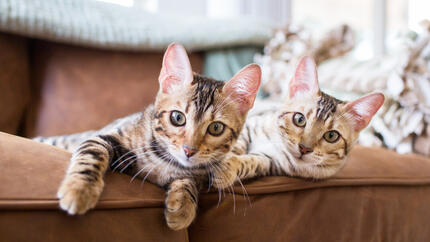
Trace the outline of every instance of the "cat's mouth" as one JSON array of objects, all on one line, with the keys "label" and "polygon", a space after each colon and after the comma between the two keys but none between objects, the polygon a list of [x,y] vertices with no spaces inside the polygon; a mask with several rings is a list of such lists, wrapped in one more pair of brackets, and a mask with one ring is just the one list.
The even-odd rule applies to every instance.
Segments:
[{"label": "cat's mouth", "polygon": [[303,165],[307,167],[317,167],[321,169],[324,168],[332,168],[338,166],[338,164],[328,164],[320,159],[312,155],[312,153],[307,153],[309,154],[300,154],[299,157],[296,157],[296,162]]},{"label": "cat's mouth", "polygon": [[293,156],[294,156],[297,163],[300,163],[310,165],[316,165],[320,162],[313,157],[313,152],[304,154],[299,151],[300,150],[294,150],[296,151],[292,152]]},{"label": "cat's mouth", "polygon": [[211,165],[214,161],[205,161],[200,157],[196,154],[189,158],[185,156],[185,154],[176,151],[167,145],[165,145],[153,138],[151,145],[151,149],[154,155],[155,155],[162,160],[169,164],[173,165],[182,169],[205,169]]},{"label": "cat's mouth", "polygon": [[315,163],[315,161],[316,160],[312,159],[311,154],[300,154],[299,157],[296,157],[298,161],[309,164]]},{"label": "cat's mouth", "polygon": [[178,162],[182,164],[183,166],[190,167],[194,167],[192,166],[196,165],[196,159],[195,157],[199,154],[195,154],[195,155],[191,157],[187,157],[184,153],[185,152],[178,152],[172,151],[171,153],[177,158]]},{"label": "cat's mouth", "polygon": [[212,159],[208,159],[203,157],[197,153],[191,157],[187,157],[183,151],[177,151],[174,149],[167,149],[167,151],[176,161],[182,168],[189,169],[205,169],[209,168],[212,164],[217,162],[216,160]]}]

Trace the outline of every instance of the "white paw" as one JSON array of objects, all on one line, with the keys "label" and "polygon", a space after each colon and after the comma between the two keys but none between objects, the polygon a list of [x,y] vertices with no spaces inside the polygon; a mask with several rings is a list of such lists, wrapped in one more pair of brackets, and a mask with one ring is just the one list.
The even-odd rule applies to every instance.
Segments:
[{"label": "white paw", "polygon": [[59,204],[60,208],[66,211],[71,215],[80,214],[84,214],[90,209],[94,208],[98,200],[103,188],[103,183],[96,183],[88,182],[84,180],[77,178],[66,178],[62,183],[57,193],[57,197],[59,198]]}]

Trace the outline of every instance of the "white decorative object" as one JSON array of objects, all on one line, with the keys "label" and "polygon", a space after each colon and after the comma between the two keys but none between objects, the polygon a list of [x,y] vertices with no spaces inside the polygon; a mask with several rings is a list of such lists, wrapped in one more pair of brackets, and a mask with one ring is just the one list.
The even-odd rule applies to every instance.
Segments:
[{"label": "white decorative object", "polygon": [[321,39],[317,40],[312,39],[310,32],[299,26],[293,25],[289,25],[282,29],[278,30],[270,41],[266,44],[263,55],[256,54],[255,61],[262,66],[262,91],[270,95],[269,99],[278,100],[285,94],[288,82],[293,72],[299,58],[305,55],[312,56],[318,64],[326,60],[336,57],[341,56],[349,51],[354,47],[355,43],[353,32],[349,26],[345,25],[341,25],[326,33]]}]

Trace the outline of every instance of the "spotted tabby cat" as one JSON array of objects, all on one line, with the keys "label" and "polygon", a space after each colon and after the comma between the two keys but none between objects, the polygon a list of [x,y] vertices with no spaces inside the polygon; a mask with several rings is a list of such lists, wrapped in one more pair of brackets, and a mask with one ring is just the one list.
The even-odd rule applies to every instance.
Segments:
[{"label": "spotted tabby cat", "polygon": [[246,119],[248,110],[252,107],[260,84],[261,69],[255,64],[245,67],[226,83],[201,76],[193,73],[185,50],[181,45],[173,43],[168,48],[165,53],[159,78],[160,86],[154,105],[149,106],[145,111],[115,121],[101,130],[60,137],[44,138],[35,138],[42,142],[62,147],[74,152],[65,177],[58,191],[61,208],[71,214],[82,214],[95,206],[104,186],[103,176],[107,169],[124,172],[136,177],[146,179],[158,185],[167,187],[167,193],[165,215],[169,227],[176,230],[187,227],[195,217],[200,184],[207,182],[208,174],[219,167],[220,162],[235,143]]},{"label": "spotted tabby cat", "polygon": [[[222,161],[226,169],[214,176],[221,179],[215,181],[215,185],[220,188],[228,187],[238,179],[245,179],[259,176],[278,175],[285,175],[316,179],[325,178],[333,175],[344,166],[348,154],[352,148],[360,133],[369,123],[371,119],[384,102],[384,96],[379,93],[370,94],[351,102],[341,101],[320,91],[318,83],[315,63],[311,57],[305,57],[300,60],[293,78],[289,85],[289,95],[283,103],[258,113],[251,111],[244,128],[231,154]],[[254,110],[261,109],[262,104],[257,101]]]}]

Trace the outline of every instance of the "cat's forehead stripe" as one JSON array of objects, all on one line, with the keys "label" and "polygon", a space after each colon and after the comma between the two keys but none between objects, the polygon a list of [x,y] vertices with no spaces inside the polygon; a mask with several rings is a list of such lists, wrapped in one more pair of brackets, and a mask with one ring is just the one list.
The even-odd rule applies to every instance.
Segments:
[{"label": "cat's forehead stripe", "polygon": [[319,120],[327,120],[330,115],[336,112],[337,105],[343,103],[343,102],[322,92],[321,91],[321,96],[319,102],[318,100],[318,105],[316,113],[316,118]]},{"label": "cat's forehead stripe", "polygon": [[215,95],[216,91],[220,89],[224,86],[224,82],[215,80],[211,78],[200,76],[202,75],[195,74],[194,79],[192,84],[195,85],[194,94],[193,92],[192,100],[194,103],[196,110],[196,115],[195,113],[196,120],[200,120],[205,112],[214,104]]}]

